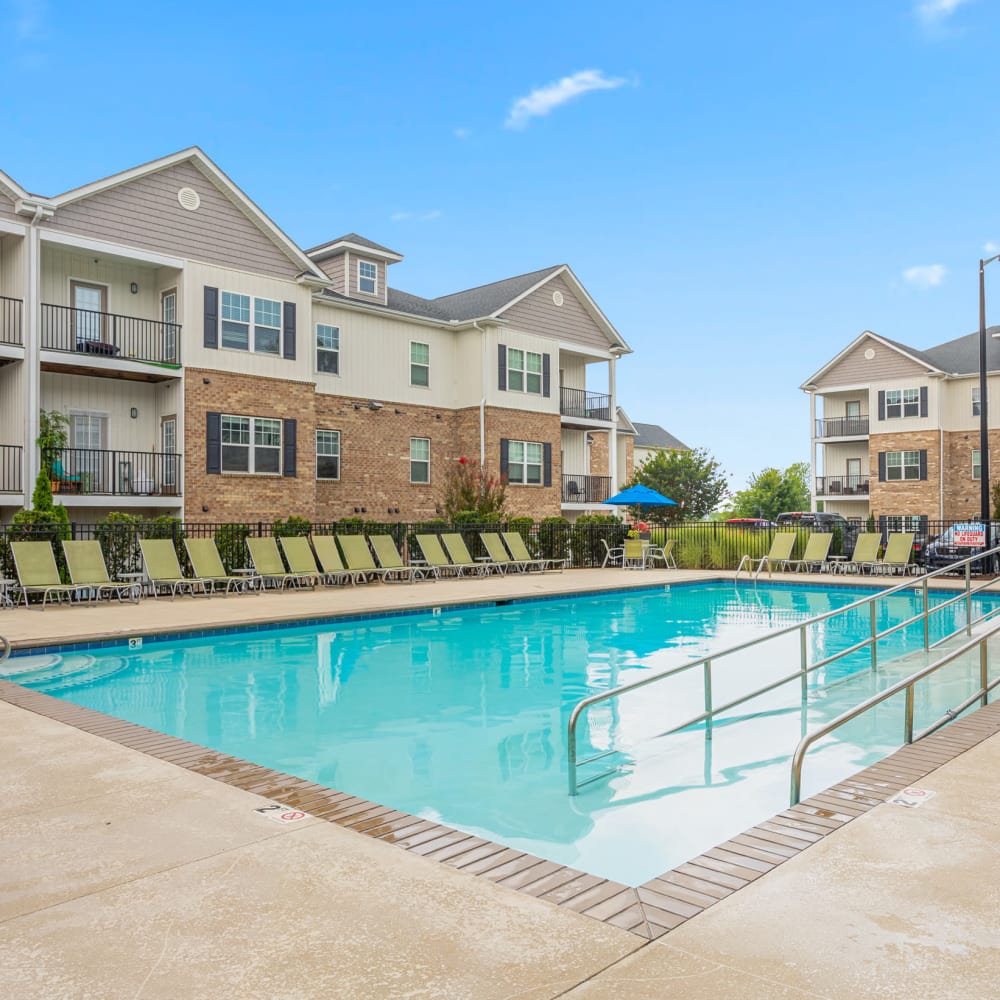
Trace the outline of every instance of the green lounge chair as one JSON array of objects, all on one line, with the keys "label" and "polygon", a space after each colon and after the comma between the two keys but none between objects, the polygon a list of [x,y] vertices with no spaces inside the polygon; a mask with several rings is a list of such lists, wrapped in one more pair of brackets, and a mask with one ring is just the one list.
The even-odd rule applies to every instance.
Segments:
[{"label": "green lounge chair", "polygon": [[872,573],[878,561],[878,552],[881,542],[881,535],[877,532],[865,532],[859,534],[856,540],[854,550],[850,560],[843,563],[840,568],[842,572]]},{"label": "green lounge chair", "polygon": [[365,537],[361,535],[340,535],[338,539],[347,568],[361,579],[367,582],[374,579],[385,580],[391,578],[399,579],[399,574],[391,571],[381,569],[375,562],[371,550]]},{"label": "green lounge chair", "polygon": [[342,583],[346,579],[356,586],[358,574],[345,568],[334,535],[312,535],[312,543],[326,582]]},{"label": "green lounge chair", "polygon": [[800,559],[789,559],[784,564],[784,568],[800,571],[811,571],[816,572],[820,571],[827,558],[832,540],[832,532],[812,532],[809,537],[804,553]]},{"label": "green lounge chair", "polygon": [[464,576],[465,566],[457,566],[452,563],[445,552],[437,535],[422,534],[415,536],[428,568],[434,571],[437,576],[443,573],[447,575]]},{"label": "green lounge chair", "polygon": [[898,572],[904,575],[910,572],[911,566],[916,569],[915,564],[909,563],[914,541],[914,533],[895,533],[889,535],[888,540],[883,558],[874,565],[873,572],[891,575]]},{"label": "green lounge chair", "polygon": [[502,533],[502,537],[515,561],[526,564],[539,564],[542,571],[546,571],[558,568],[561,573],[569,559],[565,558],[538,558],[532,557],[525,543],[523,536],[518,531],[506,531]]},{"label": "green lounge chair", "polygon": [[311,579],[314,583],[327,582],[326,575],[318,567],[308,539],[303,536],[282,536],[278,540],[286,561],[291,572],[304,579]]},{"label": "green lounge chair", "polygon": [[527,567],[512,558],[505,547],[499,534],[495,532],[480,532],[479,536],[482,541],[491,561],[484,563],[504,575],[509,568],[522,573]]},{"label": "green lounge chair", "polygon": [[207,587],[214,591],[216,587],[224,587],[227,593],[233,590],[242,590],[255,584],[254,574],[238,575],[231,575],[226,572],[214,539],[210,538],[185,538],[185,545],[195,576],[202,580]]},{"label": "green lounge chair", "polygon": [[11,546],[19,588],[27,607],[30,594],[42,594],[42,611],[53,594],[60,604],[64,594],[69,602],[81,589],[75,585],[62,583],[55,560],[51,544],[47,541],[22,541],[11,542]]},{"label": "green lounge chair", "polygon": [[146,573],[149,578],[153,596],[157,598],[161,589],[169,589],[172,599],[179,592],[187,592],[194,596],[199,592],[207,597],[208,591],[205,582],[198,578],[184,576],[173,542],[169,539],[140,539],[139,544]]},{"label": "green lounge chair", "polygon": [[138,600],[138,584],[123,580],[112,580],[109,576],[100,543],[96,540],[80,541],[71,541],[63,540],[62,545],[72,583],[83,593],[90,592],[99,600],[103,597],[115,596],[120,602],[126,594],[134,601]]},{"label": "green lounge chair", "polygon": [[305,582],[314,587],[318,581],[318,574],[306,575],[291,572],[285,568],[275,537],[264,538],[246,538],[247,545],[255,572],[265,588],[269,583],[281,589],[290,584],[301,587]]},{"label": "green lounge chair", "polygon": [[765,556],[758,558],[753,557],[748,554],[743,555],[736,571],[737,577],[745,566],[756,578],[766,565],[769,576],[775,566],[782,568],[791,558],[797,536],[795,532],[777,532],[772,540],[769,552]]},{"label": "green lounge chair", "polygon": [[369,536],[369,541],[381,568],[386,573],[386,578],[394,574],[400,579],[412,582],[416,579],[417,569],[404,563],[392,537],[387,534],[376,534]]},{"label": "green lounge chair", "polygon": [[479,575],[485,575],[495,568],[498,572],[503,573],[503,567],[494,567],[488,562],[474,560],[469,551],[461,534],[454,532],[452,533],[444,533],[440,536],[443,544],[453,565],[460,566]]}]

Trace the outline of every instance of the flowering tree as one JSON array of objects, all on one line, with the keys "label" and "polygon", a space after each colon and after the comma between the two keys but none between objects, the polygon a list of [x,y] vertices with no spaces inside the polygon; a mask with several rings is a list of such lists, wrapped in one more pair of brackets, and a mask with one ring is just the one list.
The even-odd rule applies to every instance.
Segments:
[{"label": "flowering tree", "polygon": [[452,521],[459,519],[459,515],[476,514],[483,521],[501,520],[505,512],[507,483],[505,478],[489,477],[477,461],[461,457],[449,467],[446,477],[445,492],[442,506],[445,514]]}]

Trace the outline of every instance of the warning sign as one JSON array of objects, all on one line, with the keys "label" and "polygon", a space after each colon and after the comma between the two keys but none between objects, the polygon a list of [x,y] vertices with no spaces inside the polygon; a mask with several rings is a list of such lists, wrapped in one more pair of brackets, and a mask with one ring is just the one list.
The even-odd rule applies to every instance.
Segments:
[{"label": "warning sign", "polygon": [[952,529],[953,542],[956,547],[985,547],[985,525],[977,523],[955,524]]},{"label": "warning sign", "polygon": [[281,804],[274,804],[268,806],[255,809],[255,812],[275,822],[286,824],[294,823],[311,817],[306,813]]},{"label": "warning sign", "polygon": [[908,788],[900,791],[892,798],[888,800],[889,804],[893,804],[911,808],[918,807],[931,798],[936,794],[934,791],[917,788]]}]

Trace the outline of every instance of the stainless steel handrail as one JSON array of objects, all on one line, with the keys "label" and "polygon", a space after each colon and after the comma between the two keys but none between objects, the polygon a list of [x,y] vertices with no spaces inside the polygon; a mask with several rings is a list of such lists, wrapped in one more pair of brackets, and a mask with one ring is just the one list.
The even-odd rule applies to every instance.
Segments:
[{"label": "stainless steel handrail", "polygon": [[[699,667],[704,671],[705,712],[650,738],[660,737],[705,721],[705,738],[711,739],[714,716],[799,678],[802,685],[802,696],[806,698],[808,674],[868,646],[871,651],[872,670],[878,670],[877,645],[879,640],[920,620],[924,621],[924,648],[929,650],[929,617],[962,600],[967,604],[965,631],[969,635],[973,626],[997,613],[993,611],[973,621],[971,614],[971,597],[993,584],[992,578],[973,589],[971,583],[971,564],[987,557],[1000,556],[999,546],[916,578],[908,578],[898,584],[839,608],[679,666],[583,699],[575,705],[567,726],[567,754],[569,795],[577,795],[578,788],[605,775],[599,775],[582,783],[577,780],[578,767],[610,756],[620,748],[613,748],[580,761],[577,760],[576,730],[580,716],[592,706]],[[721,706],[712,706],[711,670],[713,661],[796,632],[800,633],[800,665],[798,671]],[[823,621],[866,606],[870,606],[870,633],[865,639],[810,666],[807,662],[806,628]],[[879,632],[877,628],[875,602],[915,586],[923,586],[922,612]],[[964,567],[965,590],[933,608],[929,606],[928,581]],[[936,646],[957,634],[957,630],[940,640]]]},{"label": "stainless steel handrail", "polygon": [[[867,699],[856,707],[842,714],[800,740],[792,756],[791,770],[790,805],[796,805],[800,800],[802,768],[806,752],[813,743],[902,691],[907,692],[904,714],[904,743],[910,744],[932,733],[948,723],[977,701],[985,707],[988,702],[989,692],[1000,684],[1000,677],[989,683],[988,678],[988,640],[1000,631],[1000,624],[985,633],[965,643],[940,659]],[[924,679],[965,654],[979,648],[980,689],[955,708],[914,736],[913,728],[914,704],[914,688],[917,682]]]}]

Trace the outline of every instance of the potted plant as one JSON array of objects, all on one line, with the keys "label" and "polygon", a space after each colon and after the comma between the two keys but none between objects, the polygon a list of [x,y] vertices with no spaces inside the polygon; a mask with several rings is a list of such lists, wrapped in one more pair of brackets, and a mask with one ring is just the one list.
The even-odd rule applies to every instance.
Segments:
[{"label": "potted plant", "polygon": [[43,469],[49,474],[52,492],[58,492],[61,478],[54,474],[56,463],[62,468],[62,452],[67,448],[69,419],[66,415],[57,411],[47,411],[40,409],[39,432],[36,443],[40,451]]}]

